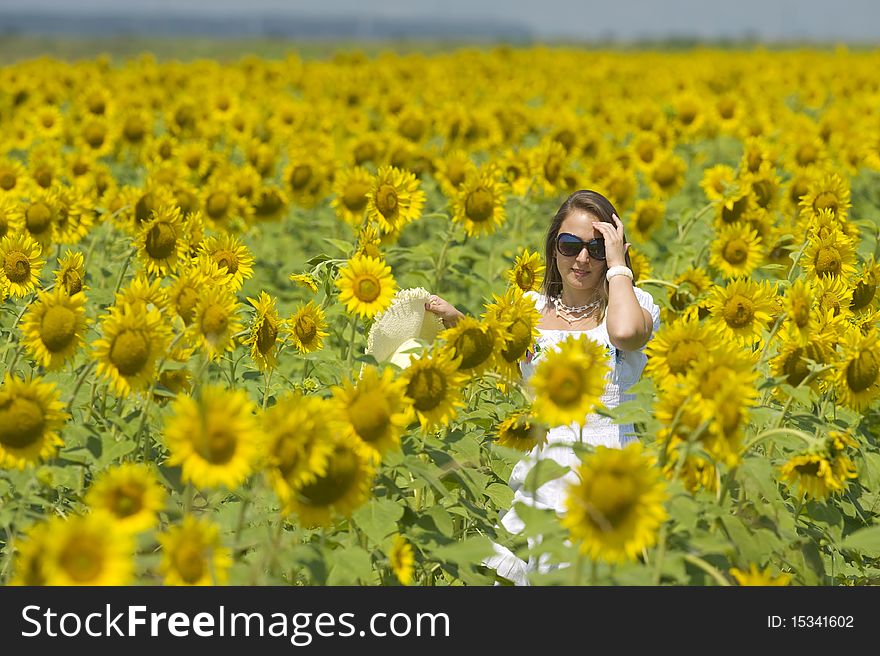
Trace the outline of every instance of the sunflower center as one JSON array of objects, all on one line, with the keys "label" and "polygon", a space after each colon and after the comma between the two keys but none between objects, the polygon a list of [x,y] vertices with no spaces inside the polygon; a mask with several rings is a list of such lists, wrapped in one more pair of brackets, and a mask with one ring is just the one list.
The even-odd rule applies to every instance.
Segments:
[{"label": "sunflower center", "polygon": [[401,123],[399,131],[402,136],[412,141],[417,141],[421,136],[424,131],[424,122],[421,118],[415,117],[406,117]]},{"label": "sunflower center", "polygon": [[312,317],[304,315],[297,320],[294,327],[294,331],[298,339],[304,344],[308,344],[315,338],[317,331],[317,325]]},{"label": "sunflower center", "polygon": [[312,167],[307,164],[299,164],[293,169],[289,180],[291,188],[295,190],[300,190],[305,188],[311,180],[313,175]]},{"label": "sunflower center", "polygon": [[143,507],[143,498],[145,490],[142,485],[132,482],[125,482],[119,484],[113,491],[111,502],[111,506],[114,514],[118,517],[128,517],[137,514]]},{"label": "sunflower center", "polygon": [[465,211],[468,217],[474,222],[481,223],[489,219],[493,216],[494,204],[494,198],[492,193],[488,190],[484,188],[478,188],[467,196],[465,204]]},{"label": "sunflower center", "polygon": [[223,307],[217,304],[213,304],[206,308],[201,319],[201,325],[203,334],[208,335],[220,335],[226,330],[229,318],[227,313]]},{"label": "sunflower center", "polygon": [[37,442],[43,434],[46,422],[42,406],[32,399],[15,396],[4,395],[0,400],[0,444],[16,449],[24,449]]},{"label": "sunflower center", "polygon": [[831,309],[834,316],[838,316],[841,310],[840,299],[834,294],[830,292],[825,292],[818,303],[823,311]]},{"label": "sunflower center", "polygon": [[44,203],[39,201],[30,205],[25,212],[26,225],[29,232],[36,235],[44,233],[51,225],[52,213],[49,207]]},{"label": "sunflower center", "polygon": [[198,291],[191,287],[184,287],[178,295],[176,301],[176,308],[179,315],[183,320],[185,325],[189,325],[193,322],[195,307],[199,299]]},{"label": "sunflower center", "polygon": [[31,272],[31,267],[29,258],[23,253],[19,251],[11,251],[7,253],[4,263],[5,274],[11,283],[24,284],[29,280]]},{"label": "sunflower center", "polygon": [[548,397],[556,406],[566,408],[576,404],[582,399],[584,382],[581,374],[578,370],[563,363],[561,363],[550,370],[547,380]]},{"label": "sunflower center", "polygon": [[200,544],[189,544],[185,543],[177,545],[173,557],[174,566],[183,581],[188,584],[194,584],[200,581],[204,577],[206,565],[205,560],[202,553]]},{"label": "sunflower center", "polygon": [[76,326],[76,313],[69,308],[62,306],[53,306],[48,308],[42,318],[40,330],[40,336],[47,349],[51,352],[59,352],[69,345],[75,336]]},{"label": "sunflower center", "polygon": [[206,202],[206,206],[205,211],[213,220],[224,216],[228,209],[230,200],[229,194],[223,191],[216,191],[209,196]]},{"label": "sunflower center", "polygon": [[62,275],[62,283],[69,296],[71,296],[81,291],[83,286],[82,280],[78,272],[72,269],[66,269]]},{"label": "sunflower center", "polygon": [[17,178],[13,171],[5,170],[0,173],[0,186],[3,190],[8,191],[15,187],[17,182]]},{"label": "sunflower center", "polygon": [[359,468],[359,461],[354,452],[349,448],[338,446],[328,466],[326,475],[318,478],[312,482],[303,486],[299,490],[299,495],[304,503],[313,506],[328,506],[342,499],[351,489],[356,482]]},{"label": "sunflower center", "polygon": [[636,216],[636,225],[640,232],[645,232],[650,231],[658,221],[660,217],[658,212],[654,208],[643,210]]},{"label": "sunflower center", "polygon": [[722,220],[726,223],[732,223],[738,221],[744,212],[748,204],[749,195],[746,195],[734,202],[729,208],[726,206],[722,207],[721,216]]},{"label": "sunflower center", "polygon": [[349,211],[354,212],[360,212],[366,207],[367,201],[367,194],[369,190],[368,184],[358,181],[353,181],[346,186],[342,198],[342,202]]},{"label": "sunflower center", "polygon": [[66,543],[60,555],[59,563],[72,580],[80,583],[94,581],[101,573],[104,563],[104,555],[100,546],[100,539],[96,536],[76,535]]},{"label": "sunflower center", "polygon": [[775,192],[775,187],[771,181],[766,180],[762,180],[754,183],[752,187],[758,205],[763,208],[767,208],[772,202]]},{"label": "sunflower center", "polygon": [[831,210],[832,214],[837,215],[839,205],[838,200],[835,194],[827,192],[823,192],[818,195],[812,204],[817,213],[818,212],[824,209]]},{"label": "sunflower center", "polygon": [[358,277],[353,287],[355,296],[361,301],[366,302],[372,302],[380,295],[381,289],[380,281],[374,276],[369,276],[363,275]]},{"label": "sunflower center", "polygon": [[226,249],[217,250],[213,255],[213,257],[218,266],[218,267],[225,268],[228,273],[233,275],[238,272],[239,264],[239,260],[235,253]]},{"label": "sunflower center", "polygon": [[348,417],[356,433],[366,442],[376,441],[384,435],[390,425],[391,415],[391,408],[387,398],[379,390],[372,390],[365,392],[358,392],[357,396],[348,407]]},{"label": "sunflower center", "polygon": [[423,368],[414,373],[407,386],[407,396],[413,400],[415,409],[424,412],[430,411],[440,405],[446,397],[448,384],[444,373],[434,368]]},{"label": "sunflower center", "polygon": [[143,120],[137,116],[132,116],[127,119],[123,129],[124,135],[127,140],[131,142],[138,142],[142,140],[146,133],[146,126]]},{"label": "sunflower center", "polygon": [[792,351],[785,359],[782,368],[782,370],[786,377],[786,381],[793,387],[797,387],[809,373],[809,368],[806,361],[803,356],[803,349],[797,348]]},{"label": "sunflower center", "polygon": [[265,317],[262,322],[257,332],[257,337],[256,344],[260,353],[265,354],[269,352],[276,343],[278,332],[277,326],[269,317]]},{"label": "sunflower center", "polygon": [[808,303],[803,298],[796,298],[792,304],[792,316],[795,323],[799,328],[804,328],[808,325],[810,316],[810,308]]},{"label": "sunflower center", "polygon": [[161,260],[167,258],[174,252],[177,241],[177,237],[176,232],[172,226],[167,223],[161,222],[153,226],[147,234],[145,242],[145,248],[150,257],[154,259]]},{"label": "sunflower center", "polygon": [[869,306],[875,295],[877,287],[876,281],[870,280],[862,280],[857,284],[852,296],[851,307],[855,312]]},{"label": "sunflower center", "polygon": [[684,340],[674,345],[670,350],[667,356],[667,365],[671,373],[675,375],[679,375],[686,374],[697,359],[705,353],[705,348],[703,344],[696,340]]},{"label": "sunflower center", "polygon": [[840,254],[836,248],[832,247],[824,247],[819,250],[815,257],[815,261],[816,274],[824,276],[836,276],[840,274],[842,264]]},{"label": "sunflower center", "polygon": [[638,494],[636,483],[631,476],[625,475],[620,472],[610,471],[597,474],[590,491],[590,497],[587,502],[590,518],[597,529],[603,532],[612,532],[621,526],[633,511]]},{"label": "sunflower center", "polygon": [[282,208],[283,201],[280,195],[274,190],[263,191],[254,207],[255,215],[265,217],[272,216]]},{"label": "sunflower center", "polygon": [[653,173],[653,179],[660,187],[665,188],[671,186],[675,183],[677,175],[676,168],[669,162],[664,161],[657,165]]},{"label": "sunflower center", "polygon": [[156,209],[156,204],[157,202],[153,192],[147,192],[141,196],[135,205],[135,218],[138,224],[148,220],[153,211]]},{"label": "sunflower center", "polygon": [[84,128],[84,140],[93,148],[98,148],[103,145],[106,137],[106,130],[102,125],[93,123]]},{"label": "sunflower center", "polygon": [[475,327],[466,330],[456,339],[453,345],[456,357],[461,357],[460,370],[466,370],[471,369],[483,363],[487,358],[491,356],[493,348],[492,339],[490,335],[479,328]]},{"label": "sunflower center", "polygon": [[531,290],[535,282],[536,277],[534,272],[530,267],[521,266],[516,269],[515,276],[516,283],[519,288],[523,290]]},{"label": "sunflower center", "polygon": [[230,428],[226,426],[219,426],[208,420],[203,430],[193,438],[195,451],[207,461],[212,464],[221,465],[228,463],[233,457],[237,449],[237,438]]},{"label": "sunflower center", "polygon": [[358,165],[374,160],[377,155],[376,147],[370,143],[360,143],[355,148],[353,154],[355,161]]},{"label": "sunflower center", "polygon": [[876,356],[871,351],[864,351],[847,366],[846,373],[847,386],[854,392],[862,392],[868,389],[877,382],[880,365]]},{"label": "sunflower center", "polygon": [[725,244],[723,251],[723,256],[726,261],[732,264],[741,264],[746,261],[748,254],[748,246],[744,240],[740,238],[736,238],[731,240]]},{"label": "sunflower center", "polygon": [[821,469],[821,461],[816,461],[810,460],[810,461],[798,464],[794,468],[798,473],[799,475],[809,477],[818,477]]},{"label": "sunflower center", "polygon": [[740,294],[736,294],[725,303],[723,311],[723,316],[726,323],[732,328],[741,328],[750,325],[754,317],[754,306],[751,300]]},{"label": "sunflower center", "polygon": [[392,218],[397,215],[399,201],[397,193],[393,186],[386,184],[380,186],[376,194],[376,206],[380,213],[386,218]]},{"label": "sunflower center", "polygon": [[818,156],[818,152],[815,146],[811,144],[803,144],[798,149],[796,155],[796,159],[799,165],[803,167],[814,162]]},{"label": "sunflower center", "polygon": [[531,327],[529,323],[522,319],[515,319],[508,328],[508,341],[501,353],[502,357],[508,362],[515,362],[522,358],[531,343]]},{"label": "sunflower center", "polygon": [[543,167],[544,175],[548,182],[554,183],[560,176],[562,171],[562,161],[556,156],[549,156],[545,162]]},{"label": "sunflower center", "polygon": [[123,376],[130,376],[139,373],[148,361],[150,351],[148,342],[142,331],[132,330],[125,330],[116,336],[110,349],[109,358]]}]

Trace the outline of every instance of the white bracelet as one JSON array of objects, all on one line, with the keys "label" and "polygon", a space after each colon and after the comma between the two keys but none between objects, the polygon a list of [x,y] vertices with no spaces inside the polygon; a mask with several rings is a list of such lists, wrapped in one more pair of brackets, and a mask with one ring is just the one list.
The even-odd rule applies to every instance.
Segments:
[{"label": "white bracelet", "polygon": [[609,268],[606,274],[606,280],[610,281],[612,277],[619,275],[624,275],[628,277],[632,282],[633,278],[634,280],[632,271],[626,266],[621,265],[617,265]]}]

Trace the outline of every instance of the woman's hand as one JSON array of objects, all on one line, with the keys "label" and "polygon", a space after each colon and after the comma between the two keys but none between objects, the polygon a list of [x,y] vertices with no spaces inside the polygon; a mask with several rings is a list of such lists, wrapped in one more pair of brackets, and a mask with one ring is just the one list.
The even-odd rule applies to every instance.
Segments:
[{"label": "woman's hand", "polygon": [[447,301],[436,295],[432,295],[429,300],[425,305],[426,310],[438,316],[441,320],[444,326],[448,328],[455,326],[464,315]]},{"label": "woman's hand", "polygon": [[602,233],[605,244],[606,263],[609,268],[613,266],[621,265],[626,266],[625,254],[631,244],[623,242],[624,233],[623,224],[617,215],[613,213],[612,218],[615,225],[600,221],[594,221],[593,226]]}]

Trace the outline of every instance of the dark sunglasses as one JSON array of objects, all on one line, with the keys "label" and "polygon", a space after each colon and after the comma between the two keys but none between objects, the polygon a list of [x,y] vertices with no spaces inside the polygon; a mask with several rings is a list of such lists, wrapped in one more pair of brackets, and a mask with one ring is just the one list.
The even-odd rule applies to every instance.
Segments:
[{"label": "dark sunglasses", "polygon": [[605,260],[605,249],[604,238],[595,238],[585,242],[575,235],[568,233],[560,233],[557,238],[556,242],[557,250],[561,255],[568,257],[574,257],[579,255],[582,249],[586,247],[590,257],[599,260]]}]

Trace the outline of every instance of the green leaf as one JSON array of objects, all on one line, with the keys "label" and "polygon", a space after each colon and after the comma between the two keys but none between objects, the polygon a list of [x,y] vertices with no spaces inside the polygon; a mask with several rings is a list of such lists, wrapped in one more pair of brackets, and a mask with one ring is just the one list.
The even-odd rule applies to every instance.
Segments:
[{"label": "green leaf", "polygon": [[454,530],[453,520],[449,512],[440,506],[434,505],[423,514],[425,514],[433,519],[435,525],[442,534],[448,537],[452,537]]},{"label": "green leaf", "polygon": [[[324,237],[323,240],[328,243],[337,248],[341,253],[347,257],[349,252],[351,251],[353,247],[351,243],[341,240]],[[311,261],[308,262],[311,264]]]},{"label": "green leaf", "polygon": [[859,552],[870,557],[880,557],[880,526],[873,526],[858,530],[844,538],[840,544],[840,548]]},{"label": "green leaf", "polygon": [[555,511],[548,509],[539,509],[521,502],[514,505],[517,516],[526,524],[521,534],[525,537],[548,534],[563,531]]},{"label": "green leaf", "polygon": [[760,494],[765,501],[772,502],[781,499],[777,486],[775,482],[776,478],[769,460],[764,457],[746,457],[741,462],[738,469],[742,476],[742,484],[748,492]]},{"label": "green leaf", "polygon": [[326,585],[353,585],[370,583],[372,578],[372,563],[369,553],[357,546],[344,547],[332,552],[331,565]]},{"label": "green leaf", "polygon": [[489,484],[484,492],[485,496],[491,500],[497,508],[506,510],[511,506],[514,495],[513,490],[507,485],[495,483]]},{"label": "green leaf", "polygon": [[379,544],[389,535],[397,530],[397,522],[403,514],[404,510],[400,503],[385,499],[376,499],[353,513],[352,518],[357,525],[375,544]]},{"label": "green leaf", "polygon": [[571,471],[570,467],[564,466],[551,459],[547,458],[538,461],[531,469],[528,474],[524,483],[525,490],[536,490],[546,483],[557,479],[565,475]]},{"label": "green leaf", "polygon": [[491,541],[484,536],[474,536],[461,541],[442,546],[438,546],[431,550],[430,556],[447,562],[456,564],[462,567],[475,566],[494,553]]}]

